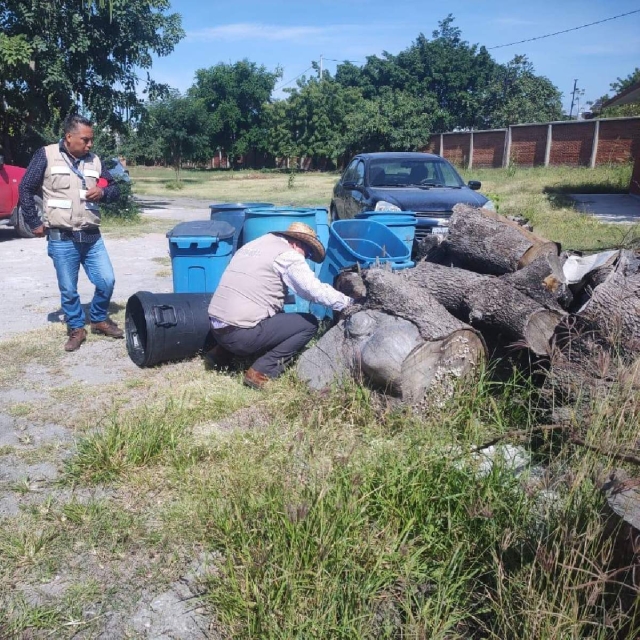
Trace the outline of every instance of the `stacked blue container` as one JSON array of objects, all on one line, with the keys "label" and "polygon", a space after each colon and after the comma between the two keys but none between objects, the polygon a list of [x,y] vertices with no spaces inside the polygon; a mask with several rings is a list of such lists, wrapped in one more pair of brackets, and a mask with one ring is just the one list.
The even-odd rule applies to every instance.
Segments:
[{"label": "stacked blue container", "polygon": [[235,229],[228,222],[204,220],[180,223],[166,234],[169,241],[170,255],[172,262],[174,293],[213,293],[217,287],[221,277],[232,256]]},{"label": "stacked blue container", "polygon": [[402,240],[411,254],[413,247],[417,222],[416,216],[413,212],[405,211],[397,213],[367,211],[356,214],[356,219],[368,219],[383,224]]},{"label": "stacked blue container", "polygon": [[226,222],[232,225],[235,231],[233,241],[233,254],[242,244],[242,240],[241,236],[245,219],[245,211],[250,208],[272,208],[275,206],[270,203],[215,203],[209,206],[211,220],[217,220]]},{"label": "stacked blue container", "polygon": [[368,219],[354,219],[352,220],[339,220],[330,225],[327,254],[319,275],[321,281],[332,284],[339,273],[344,269],[358,265],[364,268],[376,263],[389,263],[393,270],[405,269],[415,265],[410,259],[410,250],[402,240],[383,224]]}]

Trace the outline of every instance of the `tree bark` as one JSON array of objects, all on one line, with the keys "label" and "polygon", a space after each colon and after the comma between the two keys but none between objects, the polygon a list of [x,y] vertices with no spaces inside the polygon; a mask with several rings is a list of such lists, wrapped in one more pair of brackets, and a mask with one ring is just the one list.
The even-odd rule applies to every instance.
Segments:
[{"label": "tree bark", "polygon": [[400,276],[417,285],[430,294],[454,316],[483,332],[502,333],[513,341],[527,347],[537,355],[549,355],[551,347],[551,342],[557,327],[564,316],[558,311],[546,309],[538,303],[499,278],[474,273],[466,270],[423,262],[412,269],[400,272]]},{"label": "tree bark", "polygon": [[589,300],[577,314],[581,325],[597,332],[600,338],[607,344],[626,353],[640,352],[640,275],[637,258],[631,254],[626,253],[621,256],[615,271],[611,272],[603,282],[595,287]]},{"label": "tree bark", "polygon": [[449,222],[449,233],[446,243],[448,257],[454,265],[483,274],[500,275],[516,271],[531,263],[540,256],[551,255],[557,256],[559,252],[558,245],[532,233],[516,223],[494,212],[457,203],[453,209],[453,214]]},{"label": "tree bark", "polygon": [[563,272],[560,257],[551,254],[539,256],[539,257],[529,264],[518,271],[500,276],[501,280],[510,284],[523,294],[528,296],[546,308],[554,310],[562,313],[568,309],[573,299],[573,296]]}]

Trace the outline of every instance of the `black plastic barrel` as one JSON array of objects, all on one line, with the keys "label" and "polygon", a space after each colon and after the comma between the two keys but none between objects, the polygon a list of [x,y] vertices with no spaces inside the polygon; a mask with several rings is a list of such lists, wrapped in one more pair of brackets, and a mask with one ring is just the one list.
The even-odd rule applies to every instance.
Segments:
[{"label": "black plastic barrel", "polygon": [[212,348],[213,344],[208,313],[208,307],[211,297],[211,293],[178,293],[156,294],[145,291],[140,291],[128,298],[125,315],[125,327],[127,351],[132,361],[140,367],[150,367],[163,362],[180,360],[192,357],[199,352]]}]

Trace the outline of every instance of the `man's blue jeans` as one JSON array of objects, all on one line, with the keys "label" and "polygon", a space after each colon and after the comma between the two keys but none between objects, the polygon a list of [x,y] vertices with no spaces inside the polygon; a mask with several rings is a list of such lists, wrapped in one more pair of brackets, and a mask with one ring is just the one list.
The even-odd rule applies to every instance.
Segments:
[{"label": "man's blue jeans", "polygon": [[54,240],[48,239],[48,254],[53,261],[57,276],[58,284],[61,295],[61,305],[69,330],[84,327],[85,323],[85,318],[77,289],[79,269],[81,264],[89,280],[95,287],[95,291],[90,307],[90,321],[96,323],[106,320],[109,303],[114,290],[115,280],[113,269],[102,238],[90,243],[82,243],[69,240]]}]

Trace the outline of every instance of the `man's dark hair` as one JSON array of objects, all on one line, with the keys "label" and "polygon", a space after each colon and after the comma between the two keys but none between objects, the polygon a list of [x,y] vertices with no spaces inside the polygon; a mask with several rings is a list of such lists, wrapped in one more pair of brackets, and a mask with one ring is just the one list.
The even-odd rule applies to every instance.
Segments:
[{"label": "man's dark hair", "polygon": [[93,127],[92,122],[88,119],[78,114],[71,114],[66,117],[63,124],[63,128],[64,134],[71,133],[76,130],[80,126],[84,126]]}]

